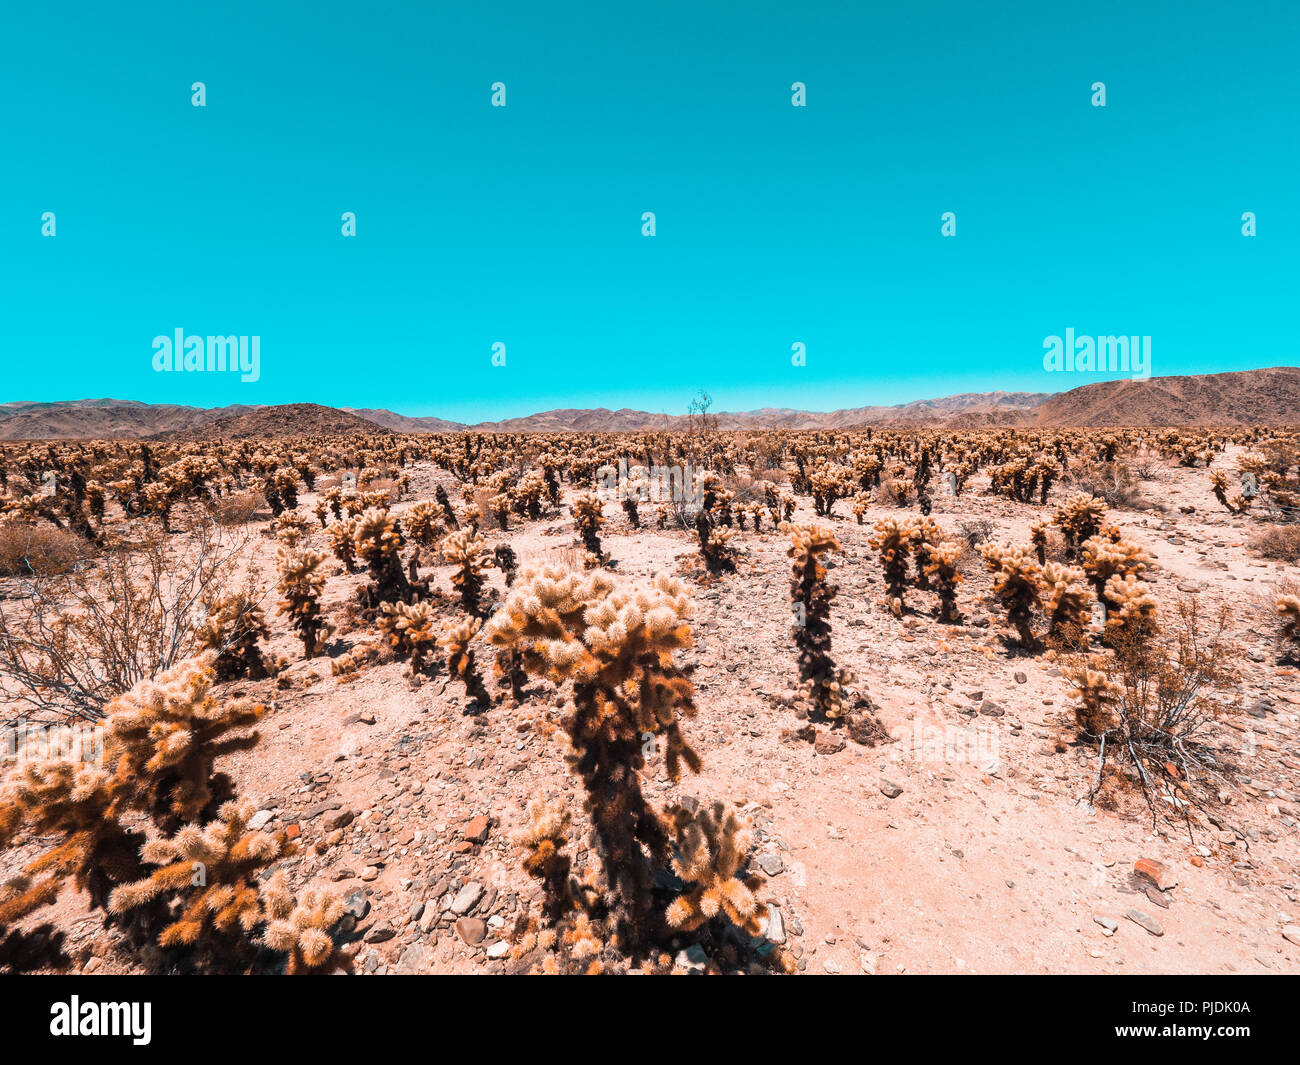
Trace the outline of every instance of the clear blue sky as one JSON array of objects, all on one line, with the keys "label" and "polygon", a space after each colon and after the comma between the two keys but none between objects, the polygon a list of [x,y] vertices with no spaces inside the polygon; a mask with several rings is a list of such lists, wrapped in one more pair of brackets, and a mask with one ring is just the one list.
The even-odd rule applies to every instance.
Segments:
[{"label": "clear blue sky", "polygon": [[[203,405],[308,401],[477,420],[564,406],[627,406],[678,413],[702,386],[721,410],[774,406],[826,409],[997,388],[1060,391],[1101,377],[1042,372],[1043,337],[1061,333],[1151,335],[1156,375],[1300,364],[1300,3],[1012,3],[688,2],[300,3],[49,3],[6,6],[0,50],[0,342],[6,365],[0,401],[110,397]],[[152,371],[152,338],[174,331],[261,336],[261,380]],[[341,237],[341,212],[357,212],[358,236]],[[957,212],[957,237],[940,237],[942,212]],[[792,82],[807,83],[807,108],[790,106]],[[490,107],[492,82],[507,84],[507,107]],[[1242,212],[1257,213],[1258,237],[1241,236]],[[1107,107],[1090,106],[1092,82],[1106,82]],[[207,107],[190,106],[192,82],[207,84]],[[641,236],[641,212],[656,212],[657,236]],[[491,344],[506,343],[506,367],[490,366]],[[807,344],[807,366],[790,365],[793,342]],[[44,211],[56,212],[57,236],[40,235]]]}]

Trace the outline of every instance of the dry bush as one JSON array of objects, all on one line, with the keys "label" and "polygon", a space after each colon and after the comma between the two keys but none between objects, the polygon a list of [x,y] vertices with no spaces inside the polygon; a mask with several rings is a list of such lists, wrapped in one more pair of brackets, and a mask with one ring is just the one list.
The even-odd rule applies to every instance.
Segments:
[{"label": "dry bush", "polygon": [[1152,509],[1154,505],[1143,498],[1139,480],[1128,466],[1121,462],[1107,462],[1089,461],[1071,469],[1064,479],[1071,487],[1103,500],[1111,508],[1138,509]]},{"label": "dry bush", "polygon": [[69,531],[49,525],[33,525],[14,520],[0,521],[0,576],[34,576],[47,577],[65,573],[87,558],[93,549],[83,538]]},{"label": "dry bush", "polygon": [[230,526],[242,525],[254,520],[260,510],[266,508],[266,503],[261,493],[250,491],[243,491],[220,497],[208,504],[208,510],[214,520],[221,525]]},{"label": "dry bush", "polygon": [[249,541],[246,531],[229,532],[209,519],[201,519],[178,536],[151,535],[139,544],[109,544],[91,563],[59,576],[20,578],[25,599],[0,613],[0,672],[6,676],[6,694],[28,723],[65,723],[70,719],[97,720],[107,702],[196,653],[204,601],[215,602],[234,592],[236,569]]},{"label": "dry bush", "polygon": [[1300,525],[1266,525],[1259,530],[1250,542],[1250,548],[1263,558],[1293,564],[1300,564]]},{"label": "dry bush", "polygon": [[1098,775],[1092,791],[1095,798],[1110,758],[1132,772],[1154,814],[1158,799],[1172,813],[1183,813],[1198,800],[1195,786],[1201,777],[1221,778],[1224,767],[1204,746],[1206,728],[1228,708],[1222,696],[1234,691],[1240,681],[1237,646],[1229,634],[1230,611],[1225,605],[1211,618],[1205,618],[1194,595],[1183,598],[1162,633],[1139,626],[1126,627],[1114,638],[1112,654],[1089,656],[1065,672],[1075,687],[1070,695],[1080,701],[1075,713],[1081,740],[1099,746]]}]

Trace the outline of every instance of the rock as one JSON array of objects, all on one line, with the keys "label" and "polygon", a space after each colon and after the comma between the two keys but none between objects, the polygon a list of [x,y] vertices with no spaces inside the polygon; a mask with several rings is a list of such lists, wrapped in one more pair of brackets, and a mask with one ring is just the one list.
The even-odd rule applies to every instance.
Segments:
[{"label": "rock", "polygon": [[378,878],[379,872],[378,866],[367,866],[361,871],[360,878],[364,881],[372,881]]},{"label": "rock", "polygon": [[485,955],[490,959],[496,960],[504,957],[508,954],[509,947],[507,942],[503,940],[495,943],[488,947]]},{"label": "rock", "polygon": [[1157,906],[1164,909],[1168,909],[1171,905],[1167,897],[1157,888],[1153,885],[1147,885],[1144,890],[1145,894],[1150,901]]},{"label": "rock", "polygon": [[1294,944],[1300,945],[1300,927],[1293,925],[1287,925],[1282,930],[1282,935],[1285,939]]},{"label": "rock", "polygon": [[1111,937],[1118,928],[1117,922],[1104,916],[1097,915],[1092,919],[1102,928],[1104,936]]},{"label": "rock", "polygon": [[783,919],[779,910],[774,906],[768,906],[768,916],[761,923],[761,934],[771,943],[780,945],[786,942],[786,933]]},{"label": "rock", "polygon": [[487,929],[486,923],[481,919],[469,917],[459,917],[455,923],[455,930],[465,944],[472,946],[476,946],[482,943],[486,935]]},{"label": "rock", "polygon": [[827,973],[835,975],[842,973],[842,967],[837,961],[827,958],[823,964]]},{"label": "rock", "polygon": [[846,745],[846,740],[842,735],[819,732],[816,736],[814,742],[814,753],[824,756],[834,754],[843,750]]},{"label": "rock", "polygon": [[1123,916],[1142,927],[1152,935],[1158,937],[1164,934],[1162,926],[1154,918],[1142,911],[1130,908]]},{"label": "rock", "polygon": [[469,842],[481,844],[487,840],[490,829],[490,819],[485,815],[479,815],[468,822],[462,831],[463,838]]},{"label": "rock", "polygon": [[1027,683],[1027,675],[1023,672],[1018,671],[1014,675],[1014,679],[1017,684],[1023,684]]},{"label": "rock", "polygon": [[1168,871],[1164,864],[1153,859],[1141,858],[1134,864],[1134,870],[1136,874],[1148,880],[1162,891],[1168,891],[1177,885],[1177,881]]},{"label": "rock", "polygon": [[259,831],[267,825],[274,815],[271,810],[259,810],[251,817],[247,823],[247,828],[251,831]]},{"label": "rock", "polygon": [[870,975],[876,975],[877,970],[876,966],[876,962],[873,956],[866,952],[861,952],[859,958],[860,968],[863,973]]},{"label": "rock", "polygon": [[326,831],[333,831],[342,829],[349,825],[355,818],[355,812],[350,810],[341,810],[327,815],[322,823],[323,827]]},{"label": "rock", "polygon": [[757,859],[757,863],[764,873],[770,877],[778,875],[783,871],[784,867],[782,859],[777,855],[770,853],[761,854]]},{"label": "rock", "polygon": [[690,973],[704,972],[708,963],[708,957],[701,945],[697,943],[679,952],[674,961],[675,967]]},{"label": "rock", "polygon": [[433,951],[425,944],[412,944],[403,950],[394,967],[393,972],[400,975],[412,975],[427,972],[433,960]]},{"label": "rock", "polygon": [[898,785],[887,779],[882,781],[880,789],[883,795],[891,799],[895,798],[903,793],[903,789]]},{"label": "rock", "polygon": [[365,918],[370,910],[370,903],[362,890],[358,889],[349,894],[344,900],[344,912],[350,914],[359,921]]},{"label": "rock", "polygon": [[396,934],[394,929],[386,925],[375,925],[368,930],[363,937],[365,942],[373,944],[385,942],[393,938]]},{"label": "rock", "polygon": [[451,911],[459,916],[468,913],[482,897],[484,892],[483,886],[476,882],[470,882],[463,886],[454,898],[450,907]]}]

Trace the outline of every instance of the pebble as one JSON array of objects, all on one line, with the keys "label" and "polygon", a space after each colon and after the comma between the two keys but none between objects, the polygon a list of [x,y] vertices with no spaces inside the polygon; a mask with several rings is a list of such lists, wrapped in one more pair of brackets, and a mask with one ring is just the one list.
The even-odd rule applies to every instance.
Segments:
[{"label": "pebble", "polygon": [[1158,937],[1164,934],[1162,926],[1154,918],[1142,911],[1130,908],[1123,916],[1142,927],[1151,934]]}]

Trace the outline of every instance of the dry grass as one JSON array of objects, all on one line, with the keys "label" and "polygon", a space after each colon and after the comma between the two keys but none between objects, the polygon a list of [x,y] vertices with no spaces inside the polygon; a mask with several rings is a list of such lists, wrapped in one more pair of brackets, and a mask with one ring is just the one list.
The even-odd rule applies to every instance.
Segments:
[{"label": "dry grass", "polygon": [[91,553],[90,547],[85,540],[70,532],[47,525],[33,525],[16,522],[0,522],[0,576],[53,576],[66,573]]}]

